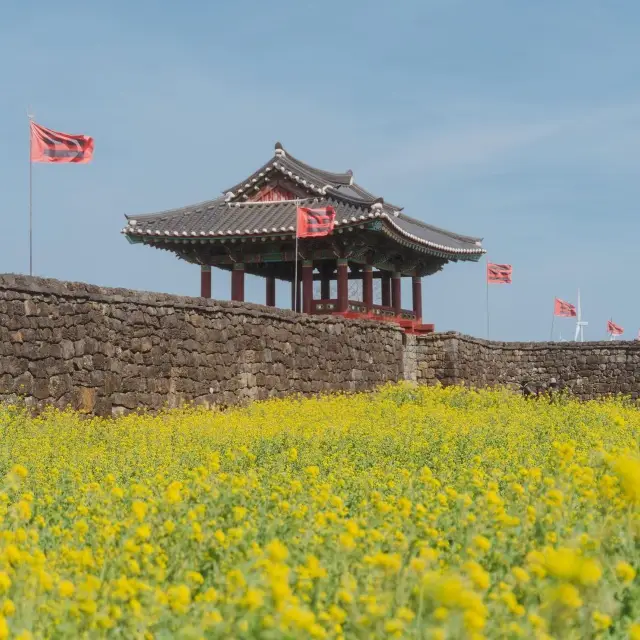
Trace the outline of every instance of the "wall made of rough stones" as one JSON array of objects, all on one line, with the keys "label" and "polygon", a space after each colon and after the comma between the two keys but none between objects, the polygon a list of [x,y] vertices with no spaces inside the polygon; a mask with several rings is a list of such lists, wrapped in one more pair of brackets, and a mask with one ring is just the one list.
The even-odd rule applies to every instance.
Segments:
[{"label": "wall made of rough stones", "polygon": [[640,396],[640,342],[554,343],[512,343],[490,342],[454,333],[411,336],[389,323],[357,321],[324,316],[309,316],[257,305],[103,288],[91,285],[12,275],[0,275],[0,401],[23,399],[38,410],[46,405],[67,406],[99,415],[112,415],[139,408],[156,409],[188,402],[229,405],[289,394],[368,390],[388,382],[405,380],[426,384],[463,384],[475,387],[504,385],[518,388],[523,381],[547,384],[554,377],[583,400],[617,393]]},{"label": "wall made of rough stones", "polygon": [[237,404],[246,400],[300,393],[365,390],[403,378],[403,332],[393,325],[376,322],[356,322],[339,318],[307,316],[257,305],[130,291],[16,275],[0,275],[0,401],[22,398],[37,409],[49,404],[59,407],[69,406],[100,415],[111,415],[138,408],[157,409],[190,401],[206,404]]},{"label": "wall made of rough stones", "polygon": [[474,387],[507,386],[518,388],[523,381],[546,384],[553,378],[569,388],[571,392],[582,399],[591,399],[612,394],[622,394],[637,398],[640,394],[640,342],[616,341],[578,343],[574,342],[511,343],[505,342],[492,342],[454,333],[442,333],[416,338],[415,346],[417,366],[416,379],[420,383],[463,384]]}]

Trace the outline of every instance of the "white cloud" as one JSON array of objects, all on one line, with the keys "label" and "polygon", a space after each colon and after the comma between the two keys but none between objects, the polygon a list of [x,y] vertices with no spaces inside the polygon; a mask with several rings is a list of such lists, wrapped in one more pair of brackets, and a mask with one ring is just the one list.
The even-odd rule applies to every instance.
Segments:
[{"label": "white cloud", "polygon": [[[470,111],[456,123],[450,124],[445,131],[424,130],[403,141],[394,148],[376,157],[364,170],[373,175],[402,173],[408,175],[458,172],[466,169],[487,170],[500,164],[515,153],[528,154],[531,147],[544,143],[546,154],[553,158],[557,150],[557,141],[575,136],[586,137],[604,133],[609,136],[609,151],[612,136],[624,145],[624,132],[631,120],[640,118],[640,102],[626,105],[616,105],[592,108],[578,112],[556,115],[551,118],[504,118],[500,123],[487,119],[480,123],[468,121],[476,119]],[[547,144],[550,140],[555,144]]]}]

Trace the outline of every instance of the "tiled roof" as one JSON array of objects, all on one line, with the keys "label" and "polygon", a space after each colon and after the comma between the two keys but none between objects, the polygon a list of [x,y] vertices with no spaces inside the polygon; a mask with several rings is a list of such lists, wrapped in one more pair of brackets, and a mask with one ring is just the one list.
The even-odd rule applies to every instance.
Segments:
[{"label": "tiled roof", "polygon": [[296,183],[313,196],[299,201],[303,205],[316,207],[333,206],[336,211],[336,227],[358,225],[377,219],[382,220],[386,230],[426,249],[455,256],[459,259],[476,259],[484,253],[479,239],[452,233],[426,224],[403,214],[399,208],[384,202],[355,183],[351,172],[332,173],[316,169],[290,156],[277,144],[274,158],[244,181],[234,186],[221,197],[190,206],[147,215],[126,215],[130,223],[121,231],[129,237],[194,237],[207,238],[231,236],[294,234],[296,201],[253,202],[241,199],[256,193],[266,182],[266,178],[275,171]]}]

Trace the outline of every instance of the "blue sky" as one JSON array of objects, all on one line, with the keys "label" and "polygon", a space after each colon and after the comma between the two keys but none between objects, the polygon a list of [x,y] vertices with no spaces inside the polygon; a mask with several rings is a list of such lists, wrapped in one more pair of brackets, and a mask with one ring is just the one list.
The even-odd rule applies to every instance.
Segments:
[{"label": "blue sky", "polygon": [[[548,339],[554,295],[573,302],[581,287],[587,339],[602,339],[610,316],[634,338],[640,325],[640,300],[637,294],[640,180],[640,4],[629,0],[609,3],[593,0],[520,0],[312,1],[158,2],[53,2],[3,3],[0,13],[0,210],[3,237],[0,272],[28,272],[28,106],[41,124],[57,130],[93,135],[97,147],[92,165],[34,165],[34,270],[37,275],[113,286],[198,295],[199,270],[164,252],[128,244],[120,233],[126,213],[145,213],[206,200],[247,175],[271,156],[276,139],[300,159],[333,171],[353,170],[359,183],[404,207],[407,214],[457,232],[483,237],[491,260],[514,264],[514,285],[490,288],[491,338],[506,340]],[[459,263],[423,281],[424,317],[439,329],[486,335],[484,264]],[[229,274],[214,271],[214,297],[229,297]],[[264,283],[248,279],[248,299],[263,303]],[[556,337],[574,332],[571,320],[556,321]],[[289,291],[282,283],[277,300],[286,305]]]}]

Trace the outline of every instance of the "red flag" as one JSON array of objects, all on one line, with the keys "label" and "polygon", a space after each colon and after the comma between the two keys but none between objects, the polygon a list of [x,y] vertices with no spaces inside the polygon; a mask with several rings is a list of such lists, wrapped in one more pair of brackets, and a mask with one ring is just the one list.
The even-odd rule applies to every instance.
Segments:
[{"label": "red flag", "polygon": [[610,320],[607,323],[607,333],[611,334],[612,335],[621,335],[624,333],[624,329]]},{"label": "red flag", "polygon": [[75,135],[58,132],[48,129],[31,121],[30,125],[31,131],[31,161],[43,163],[87,163],[92,159],[94,147],[94,139],[84,135]]},{"label": "red flag", "polygon": [[321,208],[315,209],[303,207],[297,207],[297,237],[303,238],[306,237],[314,237],[325,236],[331,234],[333,230],[336,214],[333,207],[328,206]]},{"label": "red flag", "polygon": [[504,264],[487,263],[487,283],[504,284],[512,284],[512,265]]},{"label": "red flag", "polygon": [[565,301],[556,298],[554,304],[554,315],[561,317],[576,317],[577,315],[575,306]]}]

